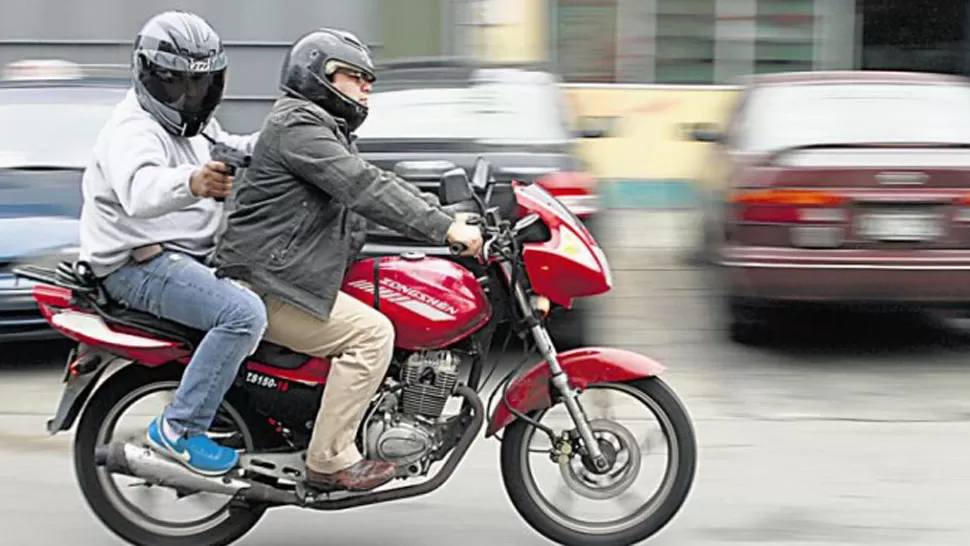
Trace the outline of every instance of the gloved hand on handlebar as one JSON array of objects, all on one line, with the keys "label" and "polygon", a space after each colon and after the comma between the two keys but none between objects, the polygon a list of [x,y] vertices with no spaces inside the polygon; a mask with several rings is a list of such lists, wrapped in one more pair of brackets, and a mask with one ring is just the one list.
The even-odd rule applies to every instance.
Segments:
[{"label": "gloved hand on handlebar", "polygon": [[476,256],[480,254],[484,243],[481,229],[476,225],[470,225],[465,222],[467,218],[473,216],[465,213],[459,213],[447,232],[447,240],[452,249],[452,252],[463,256]]}]

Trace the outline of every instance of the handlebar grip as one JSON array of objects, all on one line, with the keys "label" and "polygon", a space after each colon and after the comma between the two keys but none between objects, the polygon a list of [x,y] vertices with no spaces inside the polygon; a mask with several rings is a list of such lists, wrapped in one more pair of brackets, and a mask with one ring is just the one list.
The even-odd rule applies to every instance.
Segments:
[{"label": "handlebar grip", "polygon": [[449,246],[449,250],[452,255],[459,255],[467,249],[466,245],[462,243],[453,243]]}]

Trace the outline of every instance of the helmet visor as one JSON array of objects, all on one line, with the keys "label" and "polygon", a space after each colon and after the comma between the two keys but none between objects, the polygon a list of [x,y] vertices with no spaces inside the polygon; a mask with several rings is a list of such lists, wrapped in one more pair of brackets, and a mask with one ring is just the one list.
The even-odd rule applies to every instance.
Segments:
[{"label": "helmet visor", "polygon": [[324,67],[324,75],[330,79],[336,72],[342,72],[360,81],[365,81],[369,83],[374,83],[377,78],[373,72],[353,64],[348,63],[338,60],[328,60]]},{"label": "helmet visor", "polygon": [[209,71],[176,70],[146,60],[145,70],[141,71],[141,82],[152,96],[161,103],[177,111],[187,114],[205,113],[215,108],[221,101],[225,86],[225,68]]}]

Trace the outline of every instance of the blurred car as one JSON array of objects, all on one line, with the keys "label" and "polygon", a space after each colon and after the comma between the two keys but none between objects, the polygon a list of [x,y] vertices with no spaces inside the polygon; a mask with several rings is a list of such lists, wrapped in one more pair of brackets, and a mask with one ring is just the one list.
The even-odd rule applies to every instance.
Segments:
[{"label": "blurred car", "polygon": [[99,132],[128,87],[127,78],[110,76],[108,66],[83,66],[61,61],[48,60],[28,61],[9,64],[0,80],[0,342],[60,338],[41,316],[31,295],[32,282],[14,276],[10,270],[13,264],[21,262],[48,263],[76,259],[79,241],[78,222],[81,204],[81,176]]},{"label": "blurred car", "polygon": [[[513,217],[517,211],[511,187],[512,179],[536,182],[555,195],[596,234],[596,219],[599,209],[596,183],[577,153],[578,139],[606,136],[602,129],[580,129],[581,121],[570,110],[560,81],[553,73],[533,65],[502,66],[480,65],[464,59],[438,58],[390,62],[377,67],[378,80],[369,99],[370,115],[358,131],[357,145],[364,158],[381,167],[395,172],[425,191],[436,193],[441,174],[453,166],[463,167],[470,176],[477,158],[485,156],[496,170],[490,205],[499,207],[505,217]],[[437,247],[407,239],[397,232],[372,224],[363,253],[369,256],[397,254],[408,250],[449,257],[447,247]],[[550,318],[549,326],[555,341],[563,348],[582,345],[586,337],[585,315],[589,303],[579,299],[571,310]]]},{"label": "blurred car", "polygon": [[764,308],[800,304],[951,306],[966,307],[970,302],[970,79],[937,74],[860,71],[771,74],[752,77],[744,86],[723,130],[701,127],[692,131],[693,140],[714,143],[701,186],[710,192],[704,203],[704,250],[726,305],[730,335],[739,343],[756,340]]}]

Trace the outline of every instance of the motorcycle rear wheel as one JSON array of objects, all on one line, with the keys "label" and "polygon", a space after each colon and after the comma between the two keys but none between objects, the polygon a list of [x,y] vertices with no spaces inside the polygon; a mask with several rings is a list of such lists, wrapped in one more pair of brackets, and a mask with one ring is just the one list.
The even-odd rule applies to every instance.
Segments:
[{"label": "motorcycle rear wheel", "polygon": [[[667,434],[672,436],[671,449],[676,443],[676,450],[669,455],[672,471],[665,477],[665,484],[648,506],[652,509],[626,523],[600,526],[593,523],[585,524],[568,518],[545,501],[538,489],[528,461],[530,450],[529,444],[534,435],[543,433],[521,419],[509,425],[504,434],[500,457],[503,481],[507,493],[518,514],[536,531],[548,539],[566,546],[625,546],[638,543],[656,534],[668,524],[685,503],[693,484],[697,461],[697,450],[694,429],[686,409],[673,391],[659,378],[652,377],[623,383],[599,386],[623,391],[637,398],[655,414]],[[548,410],[531,412],[530,417],[539,421]]]},{"label": "motorcycle rear wheel", "polygon": [[[79,421],[74,442],[74,462],[76,477],[84,498],[98,519],[115,534],[130,543],[140,546],[195,546],[200,544],[223,546],[231,544],[245,535],[257,524],[265,512],[265,507],[228,504],[208,521],[194,525],[172,524],[156,521],[136,508],[124,506],[115,491],[111,491],[104,481],[110,480],[110,475],[95,462],[95,448],[112,441],[105,437],[111,430],[126,407],[150,394],[177,386],[179,376],[177,368],[153,369],[133,366],[122,370],[110,378],[90,399]],[[243,440],[245,450],[250,451],[258,446],[258,434],[242,416],[240,403],[233,404],[231,392],[219,410],[231,417]]]}]

